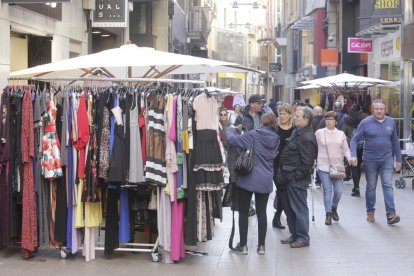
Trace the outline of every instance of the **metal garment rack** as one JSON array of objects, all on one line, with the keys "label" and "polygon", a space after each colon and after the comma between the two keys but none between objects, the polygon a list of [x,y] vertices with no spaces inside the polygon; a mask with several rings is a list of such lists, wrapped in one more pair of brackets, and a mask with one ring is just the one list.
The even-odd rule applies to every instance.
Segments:
[{"label": "metal garment rack", "polygon": [[43,82],[52,81],[99,81],[122,82],[142,82],[177,83],[200,84],[205,85],[206,83],[205,81],[195,80],[172,79],[158,78],[107,78],[85,77],[9,77],[8,80],[11,81],[27,80],[40,81],[45,81]]},{"label": "metal garment rack", "polygon": [[[195,80],[170,79],[160,78],[106,78],[88,77],[9,77],[8,80],[11,81],[26,81],[30,80],[35,81],[41,81],[45,82],[52,81],[67,81],[71,82],[80,81],[95,81],[118,82],[133,82],[140,83],[138,82],[159,83],[172,83],[195,84],[199,84],[203,86],[207,85],[205,81]],[[152,261],[156,262],[160,261],[160,255],[162,255],[158,252],[159,242],[159,237],[154,244],[138,243],[120,243],[120,245],[127,247],[120,247],[113,250],[115,251],[142,252],[147,253],[151,253]],[[60,257],[65,260],[69,255],[68,249],[64,248],[60,248]],[[95,250],[104,250],[104,247],[100,246],[95,246]],[[158,200],[160,191],[160,187],[157,187],[157,200]],[[102,245],[102,242],[97,242],[97,245]],[[82,247],[79,247],[79,251],[83,249]],[[129,184],[124,186],[128,188]],[[101,231],[100,226],[98,231]],[[158,201],[157,204],[158,207]]]}]

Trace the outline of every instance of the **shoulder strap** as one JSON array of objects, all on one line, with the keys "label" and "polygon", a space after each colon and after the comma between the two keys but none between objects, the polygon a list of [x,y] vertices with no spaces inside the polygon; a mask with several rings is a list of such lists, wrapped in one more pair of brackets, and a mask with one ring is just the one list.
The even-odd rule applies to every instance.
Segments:
[{"label": "shoulder strap", "polygon": [[328,160],[330,164],[331,165],[332,165],[331,162],[328,149],[326,137],[326,130],[324,130],[324,136],[325,140],[326,150],[328,156]]},{"label": "shoulder strap", "polygon": [[229,248],[232,249],[233,249],[233,240],[235,232],[235,220],[234,215],[235,211],[233,209],[232,214],[232,225],[231,234],[229,240]]}]

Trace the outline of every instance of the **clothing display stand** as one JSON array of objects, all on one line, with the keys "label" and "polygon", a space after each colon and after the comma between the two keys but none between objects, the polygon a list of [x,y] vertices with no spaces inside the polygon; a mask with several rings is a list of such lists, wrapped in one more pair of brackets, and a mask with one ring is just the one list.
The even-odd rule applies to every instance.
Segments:
[{"label": "clothing display stand", "polygon": [[[196,84],[205,87],[206,83],[205,81],[194,80],[172,79],[150,78],[126,78],[80,77],[10,77],[7,81],[30,81],[53,82],[71,82],[71,84],[78,81],[89,81],[93,82],[98,81],[103,81],[115,83],[135,83],[139,84],[146,83],[171,83]],[[159,237],[154,244],[140,243],[121,243],[119,248],[114,249],[114,251],[135,252],[151,253],[152,261],[157,262],[161,260],[161,255],[159,252]],[[60,257],[64,259],[68,258],[70,254],[65,247],[60,247]],[[97,242],[96,250],[105,250],[102,246],[103,242]],[[161,188],[157,186],[157,202],[158,200]],[[124,185],[125,188],[136,187],[133,185]],[[77,249],[81,250],[84,248],[80,247]],[[87,83],[82,84],[87,86]],[[99,231],[102,229],[99,226]]]}]

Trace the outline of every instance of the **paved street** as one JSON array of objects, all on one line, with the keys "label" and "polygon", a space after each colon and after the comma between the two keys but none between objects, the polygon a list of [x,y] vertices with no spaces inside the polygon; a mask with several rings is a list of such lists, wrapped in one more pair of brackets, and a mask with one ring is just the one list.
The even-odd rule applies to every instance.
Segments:
[{"label": "paved street", "polygon": [[[314,200],[316,221],[310,225],[311,247],[301,249],[291,249],[287,246],[280,244],[279,239],[288,237],[288,231],[272,229],[270,222],[273,216],[271,205],[272,195],[268,207],[268,225],[266,255],[260,257],[256,252],[257,237],[256,216],[250,219],[248,246],[250,251],[246,257],[230,253],[227,246],[231,227],[231,212],[226,209],[224,223],[217,222],[214,240],[200,245],[197,249],[208,252],[208,256],[187,255],[185,260],[176,264],[153,263],[149,254],[134,254],[127,252],[116,252],[115,257],[107,260],[101,251],[97,252],[97,259],[89,263],[85,262],[81,254],[62,260],[56,250],[44,249],[31,261],[23,261],[18,248],[13,248],[0,251],[0,275],[112,275],[198,275],[331,275],[414,275],[414,211],[414,191],[411,187],[411,179],[407,179],[408,186],[404,189],[395,189],[397,211],[401,216],[401,222],[394,226],[387,226],[381,187],[377,191],[377,202],[376,223],[366,222],[364,195],[359,198],[350,197],[353,182],[345,182],[344,191],[338,210],[340,221],[330,226],[324,226],[324,213],[321,189],[316,190]],[[311,206],[311,195],[309,190],[309,206]],[[238,241],[237,235],[234,241]]]}]

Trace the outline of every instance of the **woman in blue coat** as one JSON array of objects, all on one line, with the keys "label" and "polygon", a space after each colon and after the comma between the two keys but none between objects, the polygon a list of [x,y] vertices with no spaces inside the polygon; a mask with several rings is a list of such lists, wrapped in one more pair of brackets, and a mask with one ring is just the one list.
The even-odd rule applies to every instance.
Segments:
[{"label": "woman in blue coat", "polygon": [[250,148],[254,140],[253,159],[254,165],[251,173],[244,176],[238,176],[236,183],[238,190],[239,223],[240,241],[238,245],[231,251],[244,255],[248,254],[247,242],[248,226],[248,215],[252,194],[255,193],[255,202],[258,221],[258,244],[257,253],[261,255],[265,254],[265,241],[267,225],[267,221],[266,208],[269,196],[273,189],[273,161],[276,156],[279,143],[279,137],[276,133],[277,124],[276,124],[276,115],[273,112],[262,115],[261,120],[261,126],[256,129],[240,135],[236,133],[236,128],[228,128],[226,132],[227,139],[227,143],[235,147],[244,148]]}]

